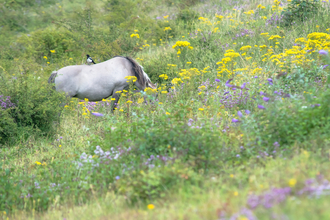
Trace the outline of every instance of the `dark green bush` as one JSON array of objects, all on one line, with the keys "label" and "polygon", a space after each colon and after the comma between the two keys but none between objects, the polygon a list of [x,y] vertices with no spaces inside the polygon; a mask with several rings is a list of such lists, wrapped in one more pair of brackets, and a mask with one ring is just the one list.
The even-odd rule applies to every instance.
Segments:
[{"label": "dark green bush", "polygon": [[156,167],[145,172],[143,171],[136,171],[129,174],[124,175],[116,184],[119,193],[124,195],[133,203],[141,200],[144,201],[152,201],[158,198],[162,198],[174,191],[176,186],[180,184],[194,184],[198,183],[201,178],[197,173],[192,170],[188,168],[183,164],[177,163],[170,166]]},{"label": "dark green bush", "polygon": [[0,143],[2,143],[6,141],[14,141],[15,137],[16,138],[18,130],[17,125],[15,121],[11,115],[11,113],[13,110],[9,108],[10,109],[1,109],[0,112]]},{"label": "dark green bush", "polygon": [[10,101],[16,106],[1,111],[0,115],[1,119],[0,128],[0,143],[4,144],[5,143],[19,140],[21,138],[25,138],[31,135],[36,135],[36,134],[45,136],[53,134],[56,128],[56,123],[59,119],[59,114],[61,109],[60,104],[62,100],[63,96],[52,89],[50,85],[48,85],[47,80],[42,80],[34,75],[20,74],[16,77],[2,76],[0,83],[0,94],[10,97]]},{"label": "dark green bush", "polygon": [[328,90],[317,98],[314,98],[314,95],[305,95],[305,101],[297,100],[296,101],[292,100],[291,104],[284,106],[283,104],[277,103],[276,107],[269,106],[269,110],[265,110],[260,113],[257,123],[258,123],[259,134],[258,135],[263,146],[268,146],[274,148],[273,143],[277,142],[281,145],[289,145],[295,142],[303,142],[315,138],[312,134],[322,135],[323,134],[329,134],[330,120],[330,91]]},{"label": "dark green bush", "polygon": [[[37,62],[43,62],[47,61],[52,62],[50,61],[60,58],[62,60],[65,53],[68,56],[78,50],[76,48],[75,37],[68,31],[63,29],[59,30],[49,29],[44,30],[39,30],[34,32],[30,35],[24,35],[18,39],[18,45],[25,56],[29,58],[33,57]],[[46,56],[47,60],[43,57]]]},{"label": "dark green bush", "polygon": [[290,26],[295,22],[300,21],[302,22],[306,21],[311,18],[311,17],[316,15],[320,7],[319,0],[291,0],[293,1],[289,2],[288,6],[282,13],[282,21],[281,21],[284,26]]},{"label": "dark green bush", "polygon": [[199,14],[195,11],[187,9],[182,9],[184,10],[181,10],[177,16],[177,18],[185,22],[190,22],[197,19],[199,16]]}]

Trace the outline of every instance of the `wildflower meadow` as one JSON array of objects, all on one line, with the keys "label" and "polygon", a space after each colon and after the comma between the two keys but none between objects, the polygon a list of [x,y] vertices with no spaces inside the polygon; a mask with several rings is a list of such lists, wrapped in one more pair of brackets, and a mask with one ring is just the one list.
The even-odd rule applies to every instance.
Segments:
[{"label": "wildflower meadow", "polygon": [[[330,219],[330,91],[328,81],[330,70],[330,2],[314,0],[161,0],[149,1],[145,0],[45,1],[22,0],[18,1],[0,1],[0,219],[59,219],[214,219],[218,220],[305,219]],[[69,65],[86,65],[86,54],[90,55],[97,64],[119,55],[131,57],[141,65],[153,83],[157,83],[157,89],[148,88],[137,93],[134,83],[137,77],[126,77],[130,89],[119,91],[120,99],[112,112],[114,98],[110,97],[99,101],[66,97],[63,93],[56,92],[52,83],[47,81],[53,71]]]}]

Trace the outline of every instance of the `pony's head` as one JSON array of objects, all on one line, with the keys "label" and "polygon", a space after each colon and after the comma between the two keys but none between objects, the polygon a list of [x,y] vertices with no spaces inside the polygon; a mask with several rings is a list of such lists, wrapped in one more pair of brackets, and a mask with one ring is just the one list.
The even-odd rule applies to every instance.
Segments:
[{"label": "pony's head", "polygon": [[148,77],[147,82],[148,83],[146,83],[148,87],[149,87],[153,89],[157,89],[157,83],[155,84],[152,83]]}]

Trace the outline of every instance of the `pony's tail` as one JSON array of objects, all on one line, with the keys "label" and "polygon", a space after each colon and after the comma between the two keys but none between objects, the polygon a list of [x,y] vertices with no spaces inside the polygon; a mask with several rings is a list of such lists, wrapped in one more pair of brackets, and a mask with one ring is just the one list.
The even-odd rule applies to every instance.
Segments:
[{"label": "pony's tail", "polygon": [[133,59],[129,57],[125,57],[132,65],[132,70],[137,79],[137,81],[140,85],[142,88],[140,89],[144,90],[145,89],[147,84],[147,80],[144,74],[142,67]]},{"label": "pony's tail", "polygon": [[[55,79],[57,75],[57,71],[53,71],[51,75],[48,80],[48,83],[51,84],[55,83]],[[53,86],[53,89],[55,89],[55,86]]]}]

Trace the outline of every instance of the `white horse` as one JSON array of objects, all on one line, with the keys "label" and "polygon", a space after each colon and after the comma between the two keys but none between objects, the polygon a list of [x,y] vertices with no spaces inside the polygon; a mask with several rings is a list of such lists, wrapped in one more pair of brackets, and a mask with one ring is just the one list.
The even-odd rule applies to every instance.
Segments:
[{"label": "white horse", "polygon": [[118,101],[121,93],[116,93],[117,91],[128,90],[129,85],[125,77],[130,76],[134,76],[138,79],[134,83],[137,88],[143,91],[147,86],[153,89],[157,88],[155,84],[151,83],[150,79],[139,64],[130,57],[124,57],[118,56],[104,62],[93,65],[78,65],[68,66],[52,73],[48,80],[48,83],[55,83],[55,87],[56,91],[63,92],[70,97],[75,97],[80,99],[84,99],[86,98],[91,101],[100,101],[111,96],[116,99],[112,103],[113,109]]}]

